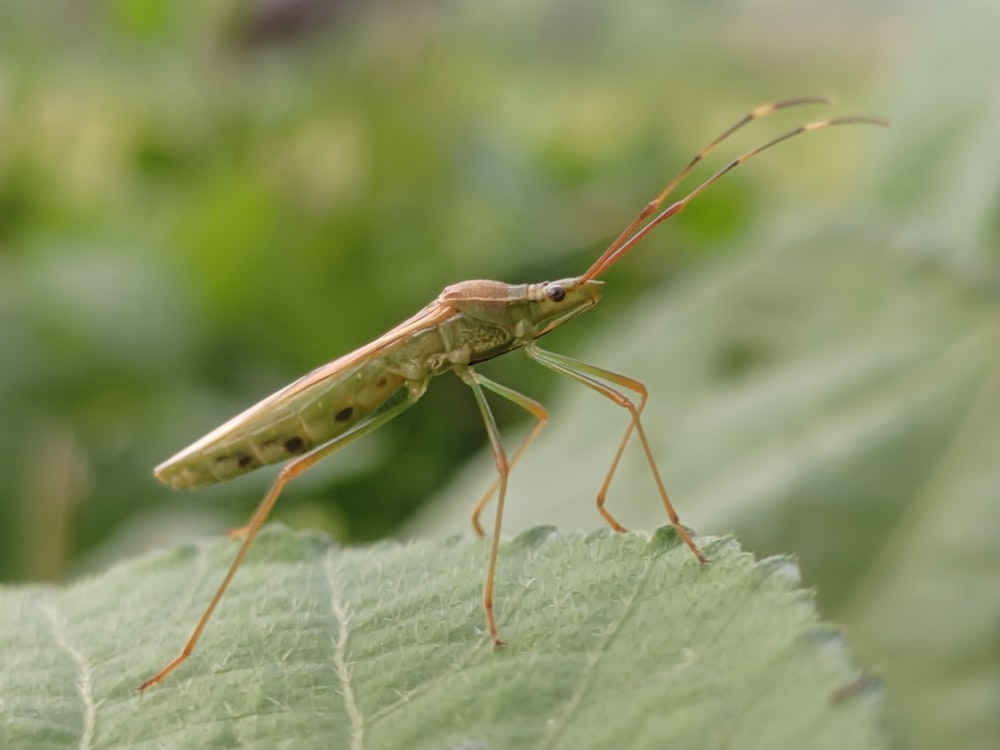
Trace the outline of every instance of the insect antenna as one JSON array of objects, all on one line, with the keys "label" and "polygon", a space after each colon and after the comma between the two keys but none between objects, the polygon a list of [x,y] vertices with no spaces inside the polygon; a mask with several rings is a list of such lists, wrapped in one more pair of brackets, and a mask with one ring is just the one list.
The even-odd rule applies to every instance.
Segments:
[{"label": "insect antenna", "polygon": [[699,151],[692,159],[620,234],[580,279],[585,282],[599,276],[633,248],[659,224],[680,212],[697,196],[729,172],[764,151],[800,134],[843,124],[870,124],[889,127],[889,122],[885,119],[867,116],[849,116],[829,118],[805,123],[746,152],[731,161],[680,199],[661,211],[644,224],[648,217],[656,212],[662,203],[698,163],[714,151],[716,147],[741,128],[751,122],[788,107],[809,103],[830,103],[829,99],[821,97],[803,97],[760,105],[752,110]]}]

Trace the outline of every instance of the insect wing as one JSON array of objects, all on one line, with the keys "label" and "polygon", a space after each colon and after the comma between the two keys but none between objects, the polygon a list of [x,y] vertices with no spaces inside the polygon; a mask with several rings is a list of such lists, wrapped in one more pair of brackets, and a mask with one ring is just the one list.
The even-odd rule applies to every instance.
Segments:
[{"label": "insect wing", "polygon": [[387,371],[378,361],[379,354],[444,321],[455,312],[451,306],[436,300],[416,314],[368,344],[314,370],[242,412],[158,466],[153,472],[157,478],[174,487],[189,488],[226,480],[262,466],[280,462],[324,444],[350,428],[361,416],[389,400],[406,382],[398,372]]}]

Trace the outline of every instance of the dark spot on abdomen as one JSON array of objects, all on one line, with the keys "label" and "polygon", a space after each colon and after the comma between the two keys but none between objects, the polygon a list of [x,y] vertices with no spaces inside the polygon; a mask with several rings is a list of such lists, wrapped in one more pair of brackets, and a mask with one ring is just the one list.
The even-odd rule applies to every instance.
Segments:
[{"label": "dark spot on abdomen", "polygon": [[335,415],[335,420],[338,422],[345,422],[349,421],[352,417],[354,412],[354,407],[350,406],[338,411]]},{"label": "dark spot on abdomen", "polygon": [[238,459],[238,464],[241,468],[245,468],[249,466],[253,461],[253,457],[247,454],[241,454]]},{"label": "dark spot on abdomen", "polygon": [[298,436],[294,436],[284,441],[284,447],[287,452],[291,453],[295,453],[299,452],[303,449],[305,444],[303,439]]}]

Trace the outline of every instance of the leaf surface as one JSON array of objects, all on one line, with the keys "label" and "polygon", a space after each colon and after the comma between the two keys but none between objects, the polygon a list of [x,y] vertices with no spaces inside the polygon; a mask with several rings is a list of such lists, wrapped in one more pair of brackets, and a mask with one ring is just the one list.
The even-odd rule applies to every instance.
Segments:
[{"label": "leaf surface", "polygon": [[538,527],[503,545],[498,572],[497,613],[508,646],[494,652],[483,632],[480,596],[487,544],[466,538],[341,550],[322,537],[269,526],[256,544],[189,661],[141,697],[133,688],[174,656],[234,554],[233,542],[220,540],[149,555],[68,588],[24,587],[2,591],[1,743],[5,746],[122,748],[173,747],[498,748],[662,747],[867,748],[883,745],[881,691],[869,689],[838,703],[831,694],[857,677],[838,632],[818,622],[810,594],[799,588],[796,565],[782,557],[755,562],[730,539],[703,539],[711,564],[702,567],[668,529],[654,535],[562,534]]}]

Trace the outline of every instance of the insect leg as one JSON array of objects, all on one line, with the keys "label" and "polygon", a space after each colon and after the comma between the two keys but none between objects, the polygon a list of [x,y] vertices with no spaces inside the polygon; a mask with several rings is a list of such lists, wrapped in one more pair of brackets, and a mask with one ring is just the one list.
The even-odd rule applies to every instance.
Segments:
[{"label": "insect leg", "polygon": [[[534,415],[539,422],[518,450],[514,460],[547,421],[547,412],[541,405],[529,398],[481,375],[470,367],[456,368],[457,374],[472,390],[482,415],[489,438],[499,476],[495,485],[497,489],[497,507],[488,567],[484,588],[483,601],[487,624],[494,647],[505,645],[499,636],[493,609],[493,591],[507,482],[512,461],[508,461],[493,414],[483,391],[484,387],[522,407]],[[480,510],[485,501],[480,500],[476,510]]]},{"label": "insect leg", "polygon": [[[536,423],[515,451],[509,461],[509,469],[514,466],[529,446],[545,426],[548,420],[548,412],[541,404],[514,390],[486,378],[475,371],[473,376],[479,379],[480,384],[529,412],[535,418]],[[499,476],[476,503],[471,518],[474,529],[478,536],[484,536],[485,533],[480,522],[480,515],[499,486],[501,480]]]},{"label": "insect leg", "polygon": [[[646,387],[632,378],[568,357],[543,350],[533,344],[525,346],[525,351],[532,359],[549,368],[572,378],[594,390],[629,412],[631,419],[598,495],[597,504],[599,511],[616,531],[625,531],[604,507],[604,502],[608,488],[628,440],[634,430],[638,436],[645,456],[670,521],[681,538],[701,562],[708,561],[682,524],[665,488],[642,425],[640,414],[645,405],[647,394]],[[640,397],[638,406],[624,394],[607,383],[612,383],[637,393]]]},{"label": "insect leg", "polygon": [[388,407],[375,412],[365,421],[360,422],[354,429],[321,446],[285,465],[272,485],[254,512],[246,526],[239,530],[243,541],[222,582],[203,613],[180,653],[155,675],[136,688],[140,693],[163,679],[187,659],[193,651],[214,611],[227,589],[261,527],[273,508],[287,483],[324,458],[358,438],[376,429],[392,419],[422,396],[427,386],[426,381],[411,384],[409,391],[404,398]]}]

